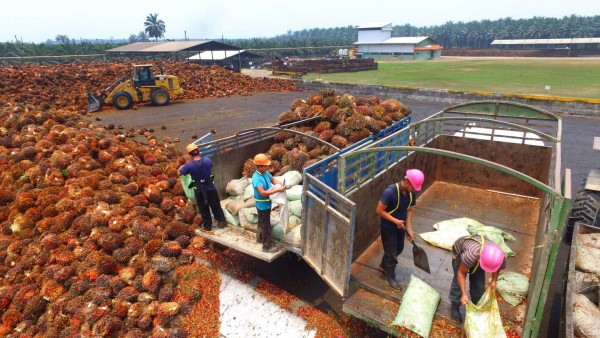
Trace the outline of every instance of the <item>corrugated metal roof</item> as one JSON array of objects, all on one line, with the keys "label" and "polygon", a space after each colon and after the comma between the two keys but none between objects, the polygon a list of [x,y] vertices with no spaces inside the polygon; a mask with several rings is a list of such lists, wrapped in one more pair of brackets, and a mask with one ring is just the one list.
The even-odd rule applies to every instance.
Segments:
[{"label": "corrugated metal roof", "polygon": [[107,52],[116,53],[157,53],[178,52],[186,50],[207,50],[218,47],[219,50],[238,50],[238,48],[233,46],[210,40],[199,40],[197,41],[179,41],[157,42],[138,42],[107,50]]},{"label": "corrugated metal roof", "polygon": [[192,60],[222,60],[233,56],[237,56],[239,54],[243,54],[240,56],[247,57],[262,57],[262,56],[254,53],[248,52],[245,50],[238,51],[205,51],[198,54],[192,56],[187,59]]},{"label": "corrugated metal roof", "polygon": [[378,28],[382,28],[384,27],[392,24],[392,22],[374,22],[366,24],[365,24],[358,26],[358,29],[367,29]]},{"label": "corrugated metal roof", "polygon": [[415,45],[429,38],[427,37],[393,37],[386,40],[378,42],[369,42],[365,43],[361,42],[356,42],[353,44],[359,44],[364,45],[371,44],[415,44]]},{"label": "corrugated metal roof", "polygon": [[561,39],[526,39],[504,40],[495,40],[490,44],[495,45],[509,45],[532,44],[572,44],[595,43],[600,43],[600,38],[572,38],[574,39],[566,38]]}]

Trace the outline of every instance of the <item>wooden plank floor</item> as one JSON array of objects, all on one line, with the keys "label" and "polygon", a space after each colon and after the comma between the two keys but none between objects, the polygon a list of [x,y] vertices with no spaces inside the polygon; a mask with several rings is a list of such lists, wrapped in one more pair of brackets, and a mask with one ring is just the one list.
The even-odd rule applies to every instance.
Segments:
[{"label": "wooden plank floor", "polygon": [[252,256],[267,262],[271,262],[283,254],[287,251],[286,247],[277,241],[273,241],[275,246],[276,244],[279,249],[276,253],[270,253],[262,252],[262,244],[257,243],[255,239],[255,234],[245,230],[240,227],[228,226],[224,228],[215,228],[213,231],[209,232],[198,229],[195,230],[195,234],[215,242]]},{"label": "wooden plank floor", "polygon": [[[539,210],[540,200],[495,193],[480,189],[462,186],[444,182],[436,182],[419,196],[414,210],[413,225],[416,234],[431,231],[435,223],[445,220],[462,217],[473,218],[486,225],[492,225],[515,235],[516,241],[506,243],[518,255],[507,259],[507,270],[526,274],[530,274]],[[378,268],[384,251],[379,237],[352,265],[351,272],[352,286],[366,290],[396,303],[397,309],[412,274],[420,278],[440,292],[441,300],[436,314],[442,318],[451,321],[448,316],[450,306],[448,296],[453,275],[451,263],[452,252],[429,245],[417,236],[417,241],[427,251],[431,275],[414,267],[412,253],[412,245],[406,240],[404,252],[398,257],[399,263],[396,269],[396,276],[404,290],[400,291],[393,290],[385,281],[383,273]],[[505,303],[500,303],[501,313],[508,319],[512,318],[515,312],[511,306]],[[374,318],[383,325],[390,318]]]}]

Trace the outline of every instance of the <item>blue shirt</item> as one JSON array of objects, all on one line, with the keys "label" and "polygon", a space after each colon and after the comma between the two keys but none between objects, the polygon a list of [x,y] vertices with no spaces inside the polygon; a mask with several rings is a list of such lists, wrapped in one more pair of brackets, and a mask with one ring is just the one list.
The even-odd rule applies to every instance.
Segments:
[{"label": "blue shirt", "polygon": [[[403,195],[402,190],[401,183],[397,183],[400,189],[399,197],[400,195],[400,202],[398,205],[398,190],[395,184],[390,185],[385,189],[380,198],[380,202],[386,206],[386,212],[396,209],[391,215],[397,219],[406,221],[407,217],[407,211],[408,207],[416,205],[416,193],[412,192],[407,192],[406,195]],[[394,224],[382,218],[381,221],[381,226],[388,225],[395,226]],[[411,194],[412,196],[412,202],[411,199]]]},{"label": "blue shirt", "polygon": [[261,196],[257,189],[259,186],[263,186],[264,191],[268,190],[272,186],[271,179],[273,177],[269,171],[267,170],[264,175],[257,171],[253,174],[252,179],[252,184],[254,188],[254,195],[256,203],[256,208],[259,210],[271,210],[271,202],[268,196],[267,197]]},{"label": "blue shirt", "polygon": [[207,190],[216,190],[216,188],[212,182],[212,179],[210,179],[213,163],[208,157],[204,157],[199,160],[191,160],[187,163],[179,170],[182,176],[185,175],[190,174],[191,178],[196,182],[198,182],[203,179],[210,184],[206,185]]}]

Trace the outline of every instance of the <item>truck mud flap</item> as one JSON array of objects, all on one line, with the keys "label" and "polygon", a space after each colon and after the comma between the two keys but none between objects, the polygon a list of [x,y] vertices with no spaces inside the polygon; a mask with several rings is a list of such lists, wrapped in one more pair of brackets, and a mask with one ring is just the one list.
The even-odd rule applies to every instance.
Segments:
[{"label": "truck mud flap", "polygon": [[269,262],[273,261],[282,255],[287,251],[286,247],[276,242],[275,243],[280,249],[274,253],[267,253],[262,251],[262,244],[256,242],[254,234],[237,227],[227,226],[227,227],[208,232],[198,229],[195,230],[195,234],[204,238],[231,248],[264,261]]}]

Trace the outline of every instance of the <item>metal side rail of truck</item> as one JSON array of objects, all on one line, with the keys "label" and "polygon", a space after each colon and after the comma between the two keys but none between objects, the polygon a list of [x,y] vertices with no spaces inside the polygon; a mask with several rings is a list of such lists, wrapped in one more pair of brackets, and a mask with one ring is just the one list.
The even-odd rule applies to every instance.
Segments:
[{"label": "metal side rail of truck", "polygon": [[[432,224],[452,218],[468,217],[511,233],[517,240],[508,243],[517,256],[507,258],[507,271],[517,271],[531,277],[522,329],[523,337],[537,337],[556,256],[570,206],[570,169],[566,171],[563,179],[561,168],[561,120],[558,116],[534,107],[498,101],[484,101],[453,106],[364,147],[340,154],[337,163],[337,187],[324,185],[313,173],[312,167],[305,170],[305,220],[302,239],[304,259],[324,276],[337,284],[344,299],[343,311],[393,335],[399,334],[397,328],[390,326],[399,308],[411,274],[420,278],[437,290],[442,297],[435,316],[449,321],[449,291],[452,279],[451,252],[426,244],[422,244],[429,257],[431,275],[414,268],[411,250],[406,250],[400,255],[396,274],[403,289],[399,291],[389,288],[378,268],[383,252],[379,233],[380,220],[376,213],[378,198],[385,188],[402,178],[408,168],[418,168],[425,173],[426,179],[413,212],[413,228],[416,234],[432,231]],[[501,315],[510,320],[515,311],[506,304],[500,303]],[[486,138],[466,137],[482,131]],[[474,124],[481,129],[460,133]],[[414,146],[408,146],[410,138],[415,141]],[[517,138],[507,143],[507,138]]]},{"label": "metal side rail of truck", "polygon": [[[325,187],[329,185],[334,187],[337,183],[337,162],[339,155],[357,148],[364,147],[375,141],[392,134],[405,127],[410,123],[411,116],[409,115],[376,134],[370,136],[346,148],[341,150],[319,139],[303,133],[288,129],[294,126],[300,126],[307,123],[318,122],[320,118],[310,118],[283,125],[243,130],[233,136],[216,140],[199,139],[195,142],[199,147],[201,156],[209,156],[213,162],[213,172],[215,176],[215,184],[220,196],[226,196],[225,187],[230,180],[239,178],[244,162],[258,153],[266,153],[274,142],[274,135],[282,130],[305,137],[312,138],[331,147],[336,153],[311,166],[326,183],[318,181],[314,184]],[[217,229],[211,232],[196,231],[197,235],[268,262],[272,261],[289,250],[301,256],[308,255],[305,245],[295,246],[285,242],[274,242],[281,249],[274,253],[266,253],[261,251],[261,244],[256,243],[254,233],[241,227],[228,226],[223,229]],[[303,224],[297,227],[293,231],[303,232],[304,224],[309,220],[303,217]],[[339,283],[328,281],[328,276],[323,277],[336,290],[340,289]],[[345,283],[345,277],[340,279]],[[303,181],[304,186],[307,181]]]}]

